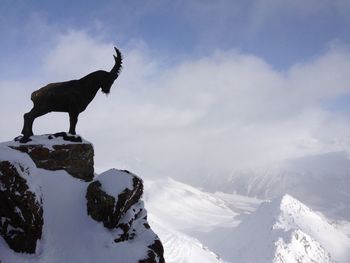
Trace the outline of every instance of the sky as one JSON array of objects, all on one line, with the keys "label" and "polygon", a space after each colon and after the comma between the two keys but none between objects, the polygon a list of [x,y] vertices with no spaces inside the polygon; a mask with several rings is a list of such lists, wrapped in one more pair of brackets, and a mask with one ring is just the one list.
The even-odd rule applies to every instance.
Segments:
[{"label": "sky", "polygon": [[[236,169],[272,164],[281,160],[350,149],[350,127],[349,123],[350,97],[350,0],[251,0],[247,1],[211,0],[75,1],[40,1],[0,0],[0,99],[1,141],[8,141],[19,135],[23,124],[22,115],[31,109],[30,93],[48,83],[80,78],[97,69],[110,70],[113,65],[113,47],[117,46],[123,54],[123,71],[112,87],[110,96],[99,93],[79,119],[77,132],[95,145],[95,170],[99,172],[112,167],[129,169],[143,176],[171,176],[179,179],[198,178],[205,174],[225,176]],[[35,120],[34,133],[41,134],[68,130],[68,116],[62,113],[51,113]]]}]

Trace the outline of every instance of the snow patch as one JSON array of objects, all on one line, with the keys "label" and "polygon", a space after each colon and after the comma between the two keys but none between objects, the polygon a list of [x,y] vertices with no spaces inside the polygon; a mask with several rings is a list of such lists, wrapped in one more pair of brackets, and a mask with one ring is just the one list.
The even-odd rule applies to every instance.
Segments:
[{"label": "snow patch", "polygon": [[127,172],[115,169],[111,169],[107,171],[102,173],[96,178],[102,185],[102,189],[109,195],[114,197],[118,197],[118,196],[123,190],[127,188],[127,189],[132,190],[133,189],[133,185],[132,176],[130,176]]}]

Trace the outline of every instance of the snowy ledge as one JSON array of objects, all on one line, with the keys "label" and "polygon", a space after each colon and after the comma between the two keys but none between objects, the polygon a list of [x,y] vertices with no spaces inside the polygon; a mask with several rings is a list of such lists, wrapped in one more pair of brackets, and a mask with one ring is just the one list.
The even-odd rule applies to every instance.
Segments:
[{"label": "snowy ledge", "polygon": [[41,145],[46,148],[53,149],[52,147],[55,145],[79,144],[91,144],[92,146],[92,143],[84,139],[80,136],[62,132],[63,133],[50,134],[38,135],[34,135],[30,137],[30,141],[26,143],[22,143],[17,140],[15,140],[20,138],[21,137],[17,137],[14,141],[4,142],[6,143],[1,143],[0,145],[4,144],[8,146],[18,146],[16,147],[23,145]]},{"label": "snowy ledge", "polygon": [[34,161],[36,167],[53,171],[60,170],[64,170],[74,177],[86,181],[92,181],[94,176],[94,159],[93,161],[94,154],[93,145],[79,136],[61,133],[59,134],[50,134],[30,137],[31,141],[27,143],[21,143],[18,141],[13,141],[5,142],[0,144],[0,160],[7,160],[11,162],[21,160],[31,168]]}]

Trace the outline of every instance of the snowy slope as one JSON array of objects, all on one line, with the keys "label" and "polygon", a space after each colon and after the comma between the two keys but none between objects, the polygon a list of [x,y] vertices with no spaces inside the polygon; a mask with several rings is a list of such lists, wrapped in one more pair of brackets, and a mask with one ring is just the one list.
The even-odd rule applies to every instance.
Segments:
[{"label": "snowy slope", "polygon": [[164,256],[167,263],[199,263],[197,262],[206,263],[224,263],[217,255],[195,238],[188,235],[180,231],[174,229],[174,226],[168,225],[154,216],[149,214],[151,217],[149,221],[152,228],[158,235],[162,241],[165,250]]},{"label": "snowy slope", "polygon": [[212,194],[203,192],[191,186],[181,183],[169,178],[164,180],[152,181],[146,181],[145,186],[145,193],[144,197],[149,211],[151,215],[157,215],[158,218],[169,225],[176,226],[176,229],[184,231],[191,230],[209,231],[217,226],[230,225],[238,225],[233,219],[237,214],[228,207],[223,200],[217,198]]},{"label": "snowy slope", "polygon": [[195,229],[205,231],[222,224],[230,224],[235,213],[225,205],[223,201],[214,198],[190,186],[178,182],[169,178],[163,180],[149,181],[145,181],[145,192],[144,196],[148,213],[148,219],[152,228],[158,235],[162,241],[165,251],[164,256],[167,263],[195,263],[199,262],[208,263],[215,263],[222,262],[215,253],[214,253],[197,239],[187,233]]},{"label": "snowy slope", "polygon": [[202,262],[206,263],[225,262],[216,255],[208,245],[208,239],[212,239],[213,235],[221,235],[221,229],[226,231],[237,226],[240,222],[240,215],[254,211],[262,201],[246,197],[229,195],[220,193],[214,194],[206,193],[188,185],[181,183],[169,178],[161,180],[145,182],[145,201],[151,226],[159,236],[164,246],[166,263],[195,263]]},{"label": "snowy slope", "polygon": [[224,244],[215,248],[223,258],[230,262],[262,262],[332,262],[334,261],[346,263],[350,261],[350,239],[344,234],[335,228],[321,215],[316,213],[288,194],[284,196],[263,204],[236,228],[226,233],[226,236],[216,240],[217,243]]}]

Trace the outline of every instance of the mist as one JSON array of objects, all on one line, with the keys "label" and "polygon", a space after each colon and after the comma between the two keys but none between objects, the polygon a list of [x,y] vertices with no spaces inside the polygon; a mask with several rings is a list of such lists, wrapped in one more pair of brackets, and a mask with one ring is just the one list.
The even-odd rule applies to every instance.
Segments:
[{"label": "mist", "polygon": [[[80,115],[76,132],[94,144],[96,170],[100,172],[112,167],[128,169],[147,177],[163,177],[168,176],[187,181],[201,180],[203,173],[216,175],[218,179],[236,169],[272,164],[282,160],[335,151],[347,151],[349,147],[348,135],[350,131],[348,117],[335,107],[328,107],[335,101],[348,93],[350,89],[350,52],[346,46],[332,45],[323,54],[308,61],[294,64],[286,70],[278,70],[258,56],[235,50],[216,50],[202,57],[188,57],[177,62],[156,52],[142,42],[132,42],[120,47],[124,57],[122,73],[113,86],[109,96],[99,93],[84,113]],[[22,115],[31,109],[30,93],[48,83],[79,78],[94,70],[110,70],[113,64],[113,43],[94,38],[86,32],[71,30],[58,36],[56,45],[44,56],[39,74],[14,81],[4,81],[0,83],[0,118],[3,122],[1,137],[2,141],[10,140],[19,135],[22,127]],[[41,134],[68,130],[68,114],[51,113],[35,120],[34,133]]]}]

